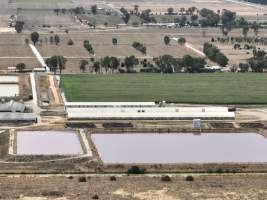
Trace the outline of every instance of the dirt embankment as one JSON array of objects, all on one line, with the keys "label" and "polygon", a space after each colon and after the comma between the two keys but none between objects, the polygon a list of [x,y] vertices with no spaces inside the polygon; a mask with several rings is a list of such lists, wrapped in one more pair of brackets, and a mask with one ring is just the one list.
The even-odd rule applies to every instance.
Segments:
[{"label": "dirt embankment", "polygon": [[29,76],[25,74],[21,75],[19,75],[19,94],[20,94],[19,96],[23,97],[24,100],[27,100],[32,99],[32,92],[30,80]]}]

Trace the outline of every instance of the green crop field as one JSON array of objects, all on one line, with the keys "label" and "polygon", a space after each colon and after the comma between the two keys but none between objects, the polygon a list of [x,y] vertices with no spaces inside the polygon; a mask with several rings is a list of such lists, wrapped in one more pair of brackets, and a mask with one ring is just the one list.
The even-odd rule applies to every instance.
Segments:
[{"label": "green crop field", "polygon": [[185,103],[198,103],[221,104],[267,104],[267,74],[251,74],[253,73],[241,74],[219,73],[217,74],[133,74],[99,75],[63,75],[61,78],[61,85],[68,101],[95,102],[131,102],[163,101]]}]

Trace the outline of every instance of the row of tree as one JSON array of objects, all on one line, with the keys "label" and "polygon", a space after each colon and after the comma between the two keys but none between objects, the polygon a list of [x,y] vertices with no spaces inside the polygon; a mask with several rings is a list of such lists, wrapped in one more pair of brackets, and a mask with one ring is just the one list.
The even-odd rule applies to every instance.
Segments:
[{"label": "row of tree", "polygon": [[146,47],[142,44],[139,42],[133,42],[132,47],[144,54],[146,54]]},{"label": "row of tree", "polygon": [[226,66],[228,63],[228,58],[216,47],[209,43],[204,43],[203,50],[203,51],[208,58],[213,61],[217,63],[221,66]]},{"label": "row of tree", "polygon": [[85,40],[83,45],[86,50],[91,54],[94,54],[94,50],[92,46],[89,41],[90,40]]},{"label": "row of tree", "polygon": [[[164,73],[176,73],[183,72],[196,73],[205,72],[205,66],[206,64],[205,59],[191,56],[187,55],[182,58],[175,58],[170,55],[165,55],[153,58],[152,63],[146,59],[140,60],[134,56],[128,56],[121,60],[115,57],[106,56],[98,61],[96,61],[92,58],[91,60],[92,64],[92,70],[98,73],[104,69],[106,73],[110,72],[131,73],[137,72],[136,67],[140,68],[140,72]],[[80,60],[80,69],[82,72],[86,72],[86,67],[90,64],[87,60]]]},{"label": "row of tree", "polygon": [[253,72],[264,72],[262,71],[267,70],[267,61],[266,52],[264,50],[258,49],[260,50],[254,49],[253,52],[253,57],[249,59],[248,58],[248,63],[250,67]]},{"label": "row of tree", "polygon": [[[41,46],[42,45],[44,41],[47,45],[48,41],[48,38],[45,38],[43,42],[43,39],[40,39],[40,36],[38,32],[32,32],[30,36],[31,40],[35,46],[38,42]],[[49,40],[50,44],[54,44],[59,45],[59,44],[61,41],[60,36],[58,35],[53,35],[55,36],[50,36]],[[28,38],[26,38],[25,41],[26,44],[30,44],[28,43],[30,42]],[[69,40],[68,45],[73,45],[69,43],[71,42],[70,41]],[[73,44],[73,41],[72,42]]]}]

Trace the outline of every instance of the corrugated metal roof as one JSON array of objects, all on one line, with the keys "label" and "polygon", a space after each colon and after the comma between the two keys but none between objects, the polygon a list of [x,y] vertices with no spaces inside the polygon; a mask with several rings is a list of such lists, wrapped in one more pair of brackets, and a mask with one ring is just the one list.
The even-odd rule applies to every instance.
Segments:
[{"label": "corrugated metal roof", "polygon": [[11,122],[28,121],[36,121],[37,119],[37,118],[36,114],[32,113],[17,113],[5,112],[1,112],[0,115],[0,122]]},{"label": "corrugated metal roof", "polygon": [[106,107],[110,106],[111,107],[115,106],[113,107],[119,106],[117,107],[124,106],[154,106],[156,105],[155,102],[65,102],[65,107],[102,107],[100,106]]},{"label": "corrugated metal roof", "polygon": [[168,107],[145,107],[143,108],[67,108],[67,115],[68,119],[191,119],[198,118],[202,119],[209,118],[235,118],[235,112],[228,112],[228,107]]},{"label": "corrugated metal roof", "polygon": [[26,107],[25,107],[24,103],[17,102],[13,100],[10,100],[12,101],[1,103],[0,104],[0,112],[24,112]]}]

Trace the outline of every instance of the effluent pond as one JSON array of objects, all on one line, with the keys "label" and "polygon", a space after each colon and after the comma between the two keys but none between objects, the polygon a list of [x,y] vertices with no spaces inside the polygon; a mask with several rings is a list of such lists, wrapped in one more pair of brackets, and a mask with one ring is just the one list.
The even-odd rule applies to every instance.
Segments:
[{"label": "effluent pond", "polygon": [[267,139],[260,134],[252,133],[208,133],[197,135],[189,133],[169,134],[143,134],[92,134],[92,139],[97,149],[102,161],[107,164],[128,164],[132,163],[147,164],[159,163],[166,164],[193,163],[258,163],[267,162]]},{"label": "effluent pond", "polygon": [[0,97],[11,97],[18,96],[19,92],[19,85],[17,84],[0,84]]},{"label": "effluent pond", "polygon": [[83,154],[83,150],[78,136],[75,132],[57,131],[21,131],[17,133],[17,154],[20,155],[70,155]]},{"label": "effluent pond", "polygon": [[1,76],[0,77],[0,83],[12,83],[10,82],[14,83],[18,83],[18,76],[7,76],[3,75]]}]

